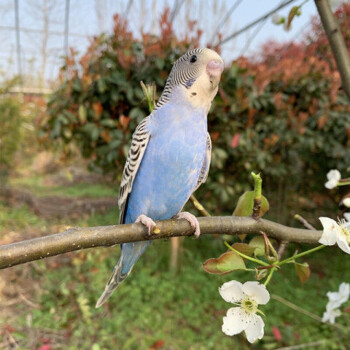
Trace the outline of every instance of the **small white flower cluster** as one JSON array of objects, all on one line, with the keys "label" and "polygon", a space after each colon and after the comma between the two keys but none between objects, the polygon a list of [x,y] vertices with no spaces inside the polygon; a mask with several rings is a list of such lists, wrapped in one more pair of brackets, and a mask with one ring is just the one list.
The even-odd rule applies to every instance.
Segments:
[{"label": "small white flower cluster", "polygon": [[323,234],[318,242],[324,245],[328,245],[328,246],[337,244],[341,250],[350,255],[350,213],[345,213],[344,216],[346,218],[338,223],[334,220],[326,217],[320,217],[319,220],[321,221],[323,228]]},{"label": "small white flower cluster", "polygon": [[237,307],[233,307],[228,310],[226,315],[223,319],[222,331],[227,335],[232,336],[240,333],[244,331],[247,337],[247,340],[251,343],[258,339],[262,339],[264,332],[264,321],[257,313],[263,313],[258,308],[259,304],[265,305],[270,299],[269,293],[264,285],[262,285],[255,281],[249,281],[243,284],[234,280],[225,283],[219,288],[219,292],[225,301],[233,303]]},{"label": "small white flower cluster", "polygon": [[348,283],[343,282],[339,287],[339,291],[337,292],[328,292],[327,295],[329,299],[329,300],[326,306],[326,310],[323,315],[322,321],[325,322],[329,321],[333,325],[335,321],[335,318],[341,315],[341,310],[340,312],[339,308],[341,305],[349,300],[350,292],[350,284]]},{"label": "small white flower cluster", "polygon": [[275,12],[271,17],[272,23],[276,25],[283,24],[285,21],[285,17],[282,16]]},{"label": "small white flower cluster", "polygon": [[338,186],[338,183],[341,178],[341,175],[339,171],[340,170],[334,169],[332,170],[330,170],[327,174],[327,178],[329,180],[325,183],[325,187],[328,189],[333,189]]},{"label": "small white flower cluster", "polygon": [[[343,199],[342,203],[345,207],[350,208],[350,197]],[[350,220],[350,219],[348,220],[349,222]]]}]

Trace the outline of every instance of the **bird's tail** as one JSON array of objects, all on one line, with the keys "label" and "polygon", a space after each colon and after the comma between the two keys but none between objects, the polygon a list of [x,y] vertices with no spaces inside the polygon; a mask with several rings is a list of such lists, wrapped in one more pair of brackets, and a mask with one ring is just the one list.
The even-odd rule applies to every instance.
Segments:
[{"label": "bird's tail", "polygon": [[114,268],[111,277],[106,285],[103,293],[96,303],[96,308],[100,307],[104,303],[106,302],[113,292],[119,285],[122,281],[123,282],[130,273],[134,265],[145,250],[152,241],[142,241],[140,242],[128,243],[122,244],[122,250],[121,255],[118,262]]},{"label": "bird's tail", "polygon": [[123,282],[130,273],[132,269],[132,266],[130,269],[127,273],[122,274],[123,260],[123,252],[122,252],[117,264],[114,268],[111,276],[105,287],[104,291],[98,300],[96,304],[96,308],[100,307],[103,304],[107,301],[113,292],[119,285],[122,281]]}]

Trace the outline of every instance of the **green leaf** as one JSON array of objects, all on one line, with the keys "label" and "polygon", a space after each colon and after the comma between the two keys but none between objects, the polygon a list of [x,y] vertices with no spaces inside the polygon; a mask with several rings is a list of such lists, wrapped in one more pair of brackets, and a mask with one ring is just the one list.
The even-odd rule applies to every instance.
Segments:
[{"label": "green leaf", "polygon": [[112,128],[116,127],[116,124],[114,120],[112,119],[104,119],[100,121],[100,124],[103,126]]},{"label": "green leaf", "polygon": [[129,114],[129,116],[131,119],[135,119],[138,120],[143,118],[144,116],[145,118],[145,114],[140,108],[136,107],[134,108],[132,108]]},{"label": "green leaf", "polygon": [[72,85],[72,89],[76,92],[81,92],[81,83],[79,79],[77,78],[75,79],[74,80]]},{"label": "green leaf", "polygon": [[87,118],[87,114],[86,109],[83,105],[80,105],[79,107],[78,116],[79,114],[79,119],[81,123],[85,123]]},{"label": "green leaf", "polygon": [[105,92],[107,87],[104,79],[100,79],[97,81],[97,85],[99,93],[101,93],[101,94]]},{"label": "green leaf", "polygon": [[211,258],[204,262],[202,266],[205,271],[209,273],[223,275],[231,272],[237,270],[246,270],[245,264],[243,260],[239,255],[232,251],[230,251],[223,254],[218,258]]},{"label": "green leaf", "polygon": [[91,134],[91,138],[94,142],[95,141],[99,138],[100,131],[99,133],[99,129],[100,128],[96,127],[92,129]]},{"label": "green leaf", "polygon": [[264,236],[255,236],[249,243],[249,247],[250,245],[253,249],[254,247],[254,255],[257,256],[264,256],[266,251],[265,248],[265,241],[263,237]]},{"label": "green leaf", "polygon": [[254,196],[254,191],[248,191],[241,195],[239,199],[236,207],[233,213],[234,216],[248,216],[252,215],[253,210]]},{"label": "green leaf", "polygon": [[304,283],[309,279],[311,271],[309,267],[308,263],[298,263],[294,262],[295,269],[299,279],[302,283]]},{"label": "green leaf", "polygon": [[[253,211],[254,201],[254,191],[248,191],[241,195],[239,199],[236,207],[233,213],[234,216],[248,216],[252,215]],[[259,217],[262,217],[269,209],[269,203],[265,196],[262,195],[261,202],[261,208],[259,213]]]},{"label": "green leaf", "polygon": [[295,16],[300,16],[301,12],[300,11],[300,6],[295,6],[293,7],[292,7],[288,15],[286,26],[286,30],[289,30],[291,26],[291,24]]},{"label": "green leaf", "polygon": [[252,256],[255,250],[255,247],[247,244],[245,243],[235,243],[232,245],[232,249],[233,248],[241,253],[242,253],[248,256]]},{"label": "green leaf", "polygon": [[121,143],[121,140],[117,139],[114,140],[109,143],[109,148],[112,149],[118,148]]},{"label": "green leaf", "polygon": [[70,129],[69,128],[65,128],[63,131],[63,135],[68,139],[70,139],[72,137],[72,133]]}]

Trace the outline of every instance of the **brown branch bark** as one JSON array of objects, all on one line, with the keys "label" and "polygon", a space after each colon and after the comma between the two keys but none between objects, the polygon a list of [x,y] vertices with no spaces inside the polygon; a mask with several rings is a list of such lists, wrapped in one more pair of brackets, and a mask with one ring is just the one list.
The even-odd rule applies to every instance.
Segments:
[{"label": "brown branch bark", "polygon": [[[123,243],[157,239],[172,237],[189,236],[193,235],[193,230],[186,220],[173,220],[157,221],[156,223],[160,230],[160,234],[154,234],[148,237],[146,228],[141,224],[133,224],[95,227],[89,227],[85,228],[81,227],[71,228],[61,233],[51,235],[10,244],[0,246],[0,269],[69,252],[89,248],[110,246]],[[303,243],[317,243],[322,233],[322,231],[291,228],[274,222],[262,219],[258,221],[248,217],[240,217],[228,216],[226,217],[204,217],[198,218],[200,225],[202,235],[207,234],[223,234],[227,235],[246,234],[259,234],[262,230],[270,237],[276,238],[282,241],[287,241]]]},{"label": "brown branch bark", "polygon": [[320,16],[323,27],[325,31],[333,53],[341,77],[343,89],[350,100],[350,57],[343,37],[341,32],[340,27],[336,19],[333,14],[328,0],[315,0],[316,7]]}]

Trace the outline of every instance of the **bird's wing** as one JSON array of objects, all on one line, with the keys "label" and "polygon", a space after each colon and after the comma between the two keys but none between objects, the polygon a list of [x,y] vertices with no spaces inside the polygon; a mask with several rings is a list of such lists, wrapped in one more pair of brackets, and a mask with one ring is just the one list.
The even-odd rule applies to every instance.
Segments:
[{"label": "bird's wing", "polygon": [[212,142],[211,141],[210,135],[211,134],[207,133],[206,150],[206,152],[204,160],[200,174],[198,180],[196,187],[194,191],[196,191],[199,187],[201,184],[206,182],[208,176],[211,159]]},{"label": "bird's wing", "polygon": [[119,196],[118,203],[120,210],[119,224],[124,223],[124,219],[126,212],[127,204],[129,195],[132,189],[133,183],[142,160],[145,151],[151,135],[147,128],[147,124],[150,116],[144,118],[137,127],[133,135],[131,145],[123,172],[121,183]]}]

